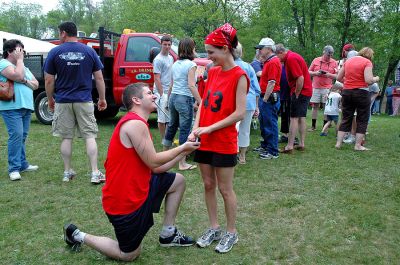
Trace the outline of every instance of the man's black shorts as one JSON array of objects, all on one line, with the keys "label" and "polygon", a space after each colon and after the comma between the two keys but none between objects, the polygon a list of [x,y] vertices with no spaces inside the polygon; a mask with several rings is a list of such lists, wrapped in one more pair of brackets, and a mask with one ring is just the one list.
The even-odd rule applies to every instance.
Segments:
[{"label": "man's black shorts", "polygon": [[195,153],[193,161],[204,164],[208,164],[215,167],[234,167],[237,163],[237,154],[222,154],[209,151],[206,151],[196,150]]},{"label": "man's black shorts", "polygon": [[290,116],[292,118],[306,117],[307,113],[307,108],[309,104],[311,97],[305,96],[301,94],[300,94],[298,98],[297,99],[294,93],[291,97]]},{"label": "man's black shorts", "polygon": [[114,228],[119,247],[122,252],[128,253],[137,249],[140,245],[144,237],[148,231],[154,224],[153,213],[158,213],[160,209],[163,200],[165,196],[175,179],[176,173],[172,173],[166,172],[167,173],[153,174],[151,178],[149,194],[146,200],[138,210],[126,215],[107,215]]}]

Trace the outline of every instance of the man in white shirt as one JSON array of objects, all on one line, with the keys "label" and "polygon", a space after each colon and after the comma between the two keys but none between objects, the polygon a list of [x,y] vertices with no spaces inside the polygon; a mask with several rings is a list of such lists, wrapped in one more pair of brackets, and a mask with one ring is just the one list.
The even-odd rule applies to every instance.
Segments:
[{"label": "man in white shirt", "polygon": [[171,69],[174,61],[172,56],[169,54],[172,44],[172,40],[170,36],[164,35],[161,39],[161,51],[155,58],[153,62],[153,68],[155,84],[153,91],[157,97],[158,109],[157,107],[158,121],[158,126],[162,140],[165,135],[166,127],[169,121],[169,117],[165,114],[168,113],[168,91],[172,83],[172,73]]}]

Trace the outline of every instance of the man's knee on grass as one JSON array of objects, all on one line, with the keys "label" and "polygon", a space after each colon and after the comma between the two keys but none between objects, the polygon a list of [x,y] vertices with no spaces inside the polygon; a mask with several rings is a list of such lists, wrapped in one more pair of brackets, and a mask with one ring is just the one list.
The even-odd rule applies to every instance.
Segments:
[{"label": "man's knee on grass", "polygon": [[120,251],[120,260],[122,261],[129,262],[133,261],[138,258],[141,252],[141,247],[140,245],[137,249],[131,252],[127,253]]}]

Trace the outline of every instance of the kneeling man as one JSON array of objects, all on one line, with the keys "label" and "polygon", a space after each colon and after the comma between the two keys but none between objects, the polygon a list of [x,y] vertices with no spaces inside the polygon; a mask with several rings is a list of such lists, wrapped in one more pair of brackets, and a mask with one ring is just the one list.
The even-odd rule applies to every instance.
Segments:
[{"label": "kneeling man", "polygon": [[141,249],[141,242],[148,231],[154,224],[153,213],[158,213],[162,202],[165,196],[165,212],[162,229],[159,240],[161,246],[165,247],[174,246],[189,246],[194,243],[193,239],[185,235],[175,227],[175,219],[185,188],[184,178],[181,174],[166,172],[180,160],[200,146],[200,142],[188,142],[176,148],[164,152],[156,153],[150,133],[147,121],[149,116],[156,108],[155,102],[156,98],[146,84],[142,83],[128,85],[123,94],[123,103],[129,111],[118,123],[112,135],[105,164],[106,174],[106,183],[102,191],[103,208],[114,228],[117,240],[92,235],[82,232],[73,224],[64,225],[64,238],[67,244],[74,248],[78,247],[83,243],[111,258],[124,261],[131,261],[139,256]]}]

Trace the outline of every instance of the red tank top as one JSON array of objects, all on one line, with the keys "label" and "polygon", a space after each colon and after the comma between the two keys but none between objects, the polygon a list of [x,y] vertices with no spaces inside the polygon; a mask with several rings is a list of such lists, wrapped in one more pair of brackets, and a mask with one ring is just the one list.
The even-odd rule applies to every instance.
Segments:
[{"label": "red tank top", "polygon": [[106,172],[106,182],[102,190],[103,195],[102,200],[104,210],[107,214],[116,215],[123,215],[131,213],[138,209],[144,202],[148,196],[151,174],[151,170],[141,159],[134,148],[126,148],[122,143],[120,139],[120,128],[126,121],[133,120],[139,120],[143,122],[148,126],[148,123],[135,113],[130,112],[121,118],[116,127],[111,138],[108,150],[106,162],[104,164]]},{"label": "red tank top", "polygon": [[[249,87],[249,80],[246,74],[239,66],[236,66],[228,71],[222,71],[222,67],[214,67],[209,70],[208,78],[206,83],[206,87],[202,99],[202,104],[200,114],[199,127],[206,127],[226,118],[234,112],[236,108],[236,92],[239,79],[243,74],[247,80],[247,92]],[[238,134],[234,124],[213,132],[210,134],[205,134],[201,135],[201,144],[199,150],[208,151],[224,154],[237,154],[237,136]]]}]

